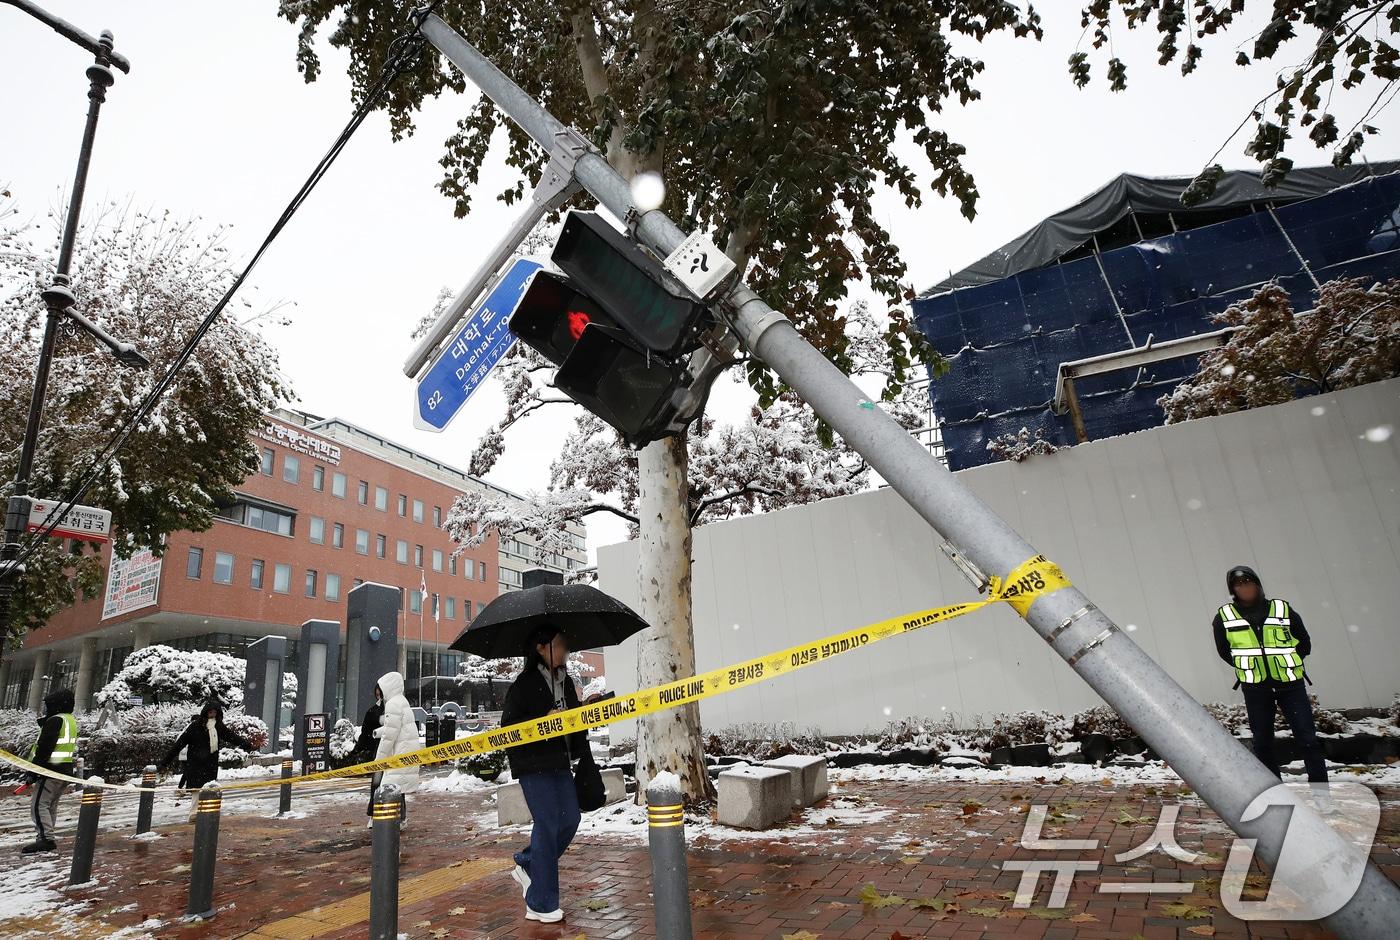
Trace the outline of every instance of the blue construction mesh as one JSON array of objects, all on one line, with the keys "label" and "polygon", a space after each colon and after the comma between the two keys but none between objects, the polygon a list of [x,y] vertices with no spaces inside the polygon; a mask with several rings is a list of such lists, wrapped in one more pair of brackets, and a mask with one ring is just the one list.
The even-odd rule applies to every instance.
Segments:
[{"label": "blue construction mesh", "polygon": [[[1060,445],[1076,440],[1068,417],[1053,414],[1050,408],[1059,364],[1143,345],[1150,335],[1156,343],[1218,329],[1209,318],[1275,278],[1291,294],[1296,309],[1308,309],[1315,298],[1312,282],[1278,227],[1280,223],[1320,282],[1359,275],[1379,279],[1400,276],[1400,174],[1390,174],[1276,209],[1277,224],[1269,211],[1140,243],[1102,254],[1028,271],[999,281],[914,301],[914,316],[921,331],[952,366],[929,386],[952,470],[988,463],[987,442],[1025,427]],[[1194,356],[1154,364],[1142,372],[1132,368],[1075,381],[1089,438],[1096,439],[1161,425],[1164,416],[1156,400],[1197,369]],[[1121,321],[1104,278],[1125,315]]]}]

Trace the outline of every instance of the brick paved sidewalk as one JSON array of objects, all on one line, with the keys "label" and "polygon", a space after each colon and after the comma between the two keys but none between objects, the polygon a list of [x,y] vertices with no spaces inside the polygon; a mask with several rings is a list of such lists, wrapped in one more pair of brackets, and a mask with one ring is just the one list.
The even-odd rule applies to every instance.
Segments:
[{"label": "brick paved sidewalk", "polygon": [[[696,933],[699,937],[847,940],[931,937],[1148,938],[1189,937],[1320,938],[1331,935],[1311,924],[1241,923],[1222,911],[1217,884],[1231,836],[1216,816],[1180,786],[1055,782],[1053,769],[1042,784],[855,780],[837,773],[831,799],[782,831],[755,838],[710,824],[691,825],[689,861]],[[348,940],[365,936],[368,913],[368,843],[361,794],[317,798],[298,805],[307,818],[281,820],[259,815],[232,816],[221,827],[215,920],[190,926],[178,922],[185,906],[192,826],[166,825],[156,841],[136,842],[120,831],[102,833],[94,866],[97,884],[66,893],[70,902],[0,921],[6,937],[136,937]],[[634,806],[610,807],[592,815],[561,866],[567,923],[548,927],[525,922],[518,888],[508,876],[510,851],[524,840],[524,829],[496,829],[489,790],[466,793],[424,793],[414,796],[402,857],[400,931],[411,939],[462,938],[500,940],[653,937],[645,824]],[[1099,870],[1076,875],[1064,909],[1048,909],[1051,875],[1042,876],[1032,908],[1012,907],[1021,872],[1000,869],[1004,860],[1068,857],[1104,863]],[[1122,865],[1113,856],[1144,843],[1152,833],[1163,804],[1181,804],[1175,832],[1184,850],[1205,853],[1199,864],[1183,863],[1159,851]],[[1050,806],[1044,837],[1100,840],[1098,850],[1072,853],[1031,852],[1018,845],[1030,803]],[[1383,820],[1373,857],[1392,879],[1400,880],[1400,789],[1382,790]],[[26,878],[57,887],[66,879],[68,858],[40,863],[13,855],[0,860],[0,879]],[[1098,893],[1101,882],[1191,883],[1189,895],[1119,895]]]}]

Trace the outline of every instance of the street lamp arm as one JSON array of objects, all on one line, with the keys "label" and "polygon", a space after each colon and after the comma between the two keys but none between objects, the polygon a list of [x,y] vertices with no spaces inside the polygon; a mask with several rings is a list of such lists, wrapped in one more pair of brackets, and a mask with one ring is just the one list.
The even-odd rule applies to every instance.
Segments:
[{"label": "street lamp arm", "polygon": [[[103,48],[101,41],[92,37],[80,29],[57,16],[26,0],[0,0],[16,7],[44,23],[60,34],[91,52],[95,56],[103,52]],[[108,50],[106,54],[112,64],[124,73],[130,73],[130,62],[124,55]]]}]

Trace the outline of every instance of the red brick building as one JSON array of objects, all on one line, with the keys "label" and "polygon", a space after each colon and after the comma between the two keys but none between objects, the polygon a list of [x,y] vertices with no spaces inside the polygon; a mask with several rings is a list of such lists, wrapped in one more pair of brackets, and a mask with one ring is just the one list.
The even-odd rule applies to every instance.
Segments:
[{"label": "red brick building", "polygon": [[[301,624],[312,619],[345,622],[345,594],[365,580],[401,587],[404,599],[399,625],[399,662],[411,689],[432,676],[455,676],[460,655],[446,649],[478,612],[501,592],[519,587],[522,570],[539,567],[568,572],[587,564],[582,527],[573,532],[575,549],[564,555],[544,555],[516,537],[501,546],[495,536],[461,554],[440,525],[458,493],[491,485],[341,420],[279,410],[256,437],[261,467],[238,488],[236,499],[208,531],[173,533],[161,558],[141,553],[111,570],[109,552],[106,596],[64,610],[42,629],[30,632],[21,648],[6,657],[0,669],[0,707],[37,707],[46,689],[72,686],[83,709],[133,650],[155,643],[242,656],[249,643],[269,634],[290,637],[289,654],[293,663]],[[440,699],[459,698],[454,682],[437,682]]]}]

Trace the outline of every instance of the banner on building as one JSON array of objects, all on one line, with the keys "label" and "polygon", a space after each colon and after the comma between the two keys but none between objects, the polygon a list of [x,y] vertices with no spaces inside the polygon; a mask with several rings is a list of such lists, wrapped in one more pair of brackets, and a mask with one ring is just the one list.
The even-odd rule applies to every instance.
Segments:
[{"label": "banner on building", "polygon": [[150,549],[140,549],[128,559],[121,559],[113,555],[109,568],[109,573],[103,606],[102,619],[109,619],[129,612],[156,604],[159,584],[161,561]]}]

